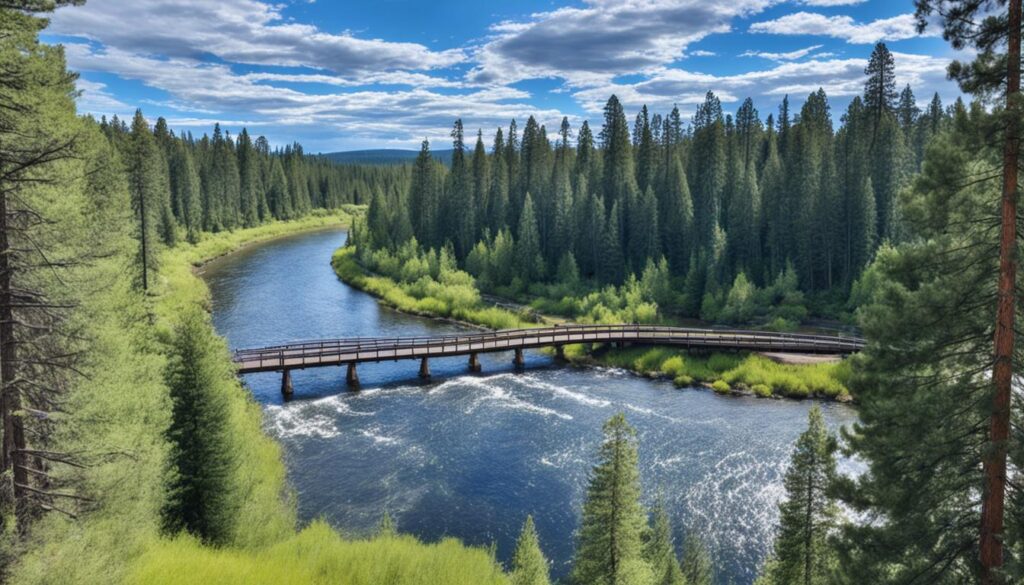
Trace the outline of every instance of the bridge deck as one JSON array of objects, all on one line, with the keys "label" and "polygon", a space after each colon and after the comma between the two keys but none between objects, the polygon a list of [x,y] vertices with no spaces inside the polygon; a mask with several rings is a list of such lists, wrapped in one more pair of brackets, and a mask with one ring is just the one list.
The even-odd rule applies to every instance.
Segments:
[{"label": "bridge deck", "polygon": [[357,338],[308,341],[236,351],[233,357],[240,373],[246,373],[395,360],[445,357],[580,343],[628,342],[642,344],[671,345],[690,348],[830,354],[847,354],[859,351],[865,342],[857,337],[780,333],[759,331],[723,330],[637,325],[571,325],[545,328],[518,329],[450,336],[425,337]]}]

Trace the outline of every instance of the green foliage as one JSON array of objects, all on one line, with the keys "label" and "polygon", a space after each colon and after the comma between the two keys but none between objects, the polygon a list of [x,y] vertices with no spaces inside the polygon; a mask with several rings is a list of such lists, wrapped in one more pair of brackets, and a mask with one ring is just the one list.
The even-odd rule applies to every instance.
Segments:
[{"label": "green foliage", "polygon": [[626,421],[624,415],[620,413],[608,420],[603,427],[604,439],[599,451],[599,461],[592,471],[583,508],[583,514],[572,572],[572,582],[582,585],[647,585],[652,579],[651,567],[644,558],[642,535],[646,526],[646,518],[640,502],[641,496],[636,432]]},{"label": "green foliage", "polygon": [[652,569],[654,578],[653,585],[686,585],[676,554],[671,524],[667,513],[660,501],[652,513],[651,529],[645,552],[646,558]]},{"label": "green foliage", "polygon": [[701,538],[691,529],[684,540],[683,552],[680,563],[686,585],[711,585],[714,581],[714,570],[710,554]]},{"label": "green foliage", "polygon": [[715,381],[711,385],[713,390],[717,393],[724,394],[728,394],[731,390],[731,386],[725,381],[720,379]]},{"label": "green foliage", "polygon": [[816,404],[809,412],[808,428],[798,439],[784,481],[787,497],[780,505],[780,527],[771,563],[765,568],[766,583],[801,583],[819,585],[833,582],[831,574],[835,568],[836,557],[828,538],[835,528],[838,517],[837,506],[827,492],[836,473],[835,441],[827,431],[820,408]]},{"label": "green foliage", "polygon": [[550,585],[548,564],[541,550],[538,537],[532,516],[528,516],[518,539],[512,562],[512,570],[509,581],[511,585]]},{"label": "green foliage", "polygon": [[175,585],[183,582],[249,585],[314,584],[342,583],[354,585],[419,585],[425,583],[442,583],[454,585],[500,585],[509,582],[486,549],[466,547],[454,539],[444,539],[436,543],[424,544],[409,536],[383,536],[368,540],[344,540],[325,523],[315,522],[300,533],[271,546],[257,550],[206,548],[192,538],[181,537],[152,548],[139,559],[125,583],[129,585]]},{"label": "green foliage", "polygon": [[851,362],[804,364],[781,364],[759,355],[715,354],[705,357],[691,355],[669,347],[634,347],[607,351],[596,355],[600,364],[632,370],[646,374],[660,374],[672,378],[679,387],[687,387],[696,381],[713,384],[719,380],[726,385],[721,391],[726,391],[732,387],[747,387],[762,396],[779,395],[797,398],[820,396],[846,399],[849,395],[848,385],[851,375]]},{"label": "green foliage", "polygon": [[234,382],[232,369],[222,341],[216,336],[199,307],[180,316],[170,346],[170,358],[166,375],[172,405],[170,425],[166,434],[171,445],[170,458],[171,478],[163,514],[165,529],[172,533],[184,530],[209,543],[224,544],[229,541],[236,516],[231,478],[235,463],[230,437],[230,387]]},{"label": "green foliage", "polygon": [[[222,537],[236,554],[270,545],[293,534],[295,518],[279,446],[262,432],[262,410],[234,378],[226,351],[207,321],[195,314],[209,304],[205,285],[192,271],[193,266],[246,244],[300,230],[339,224],[339,215],[318,214],[295,222],[266,224],[254,229],[215,234],[198,233],[198,244],[164,249],[159,260],[160,272],[148,301],[136,293],[126,268],[133,256],[130,203],[126,187],[101,172],[84,174],[83,199],[75,189],[64,190],[61,205],[79,205],[77,212],[67,207],[64,241],[77,246],[78,235],[102,236],[103,241],[88,240],[101,259],[76,269],[71,283],[90,294],[83,295],[74,327],[89,337],[89,359],[85,362],[82,382],[73,385],[67,399],[67,422],[54,447],[83,455],[90,464],[83,469],[73,468],[59,473],[94,500],[76,521],[49,514],[34,528],[30,548],[20,554],[12,583],[52,583],[56,574],[66,582],[99,584],[124,581],[132,563],[143,553],[159,554],[164,542],[157,539],[161,529],[171,448],[165,434],[171,423],[171,392],[165,381],[169,345],[184,315],[192,315],[191,334],[204,339],[213,352],[203,360],[218,375],[211,377],[214,394],[227,405],[227,426],[222,447],[234,455],[227,506],[235,514]],[[91,123],[84,122],[83,145],[97,157],[109,146]],[[107,166],[97,166],[98,171],[111,171]]]},{"label": "green foliage", "polygon": [[[915,239],[879,252],[864,281],[872,283],[858,312],[869,346],[855,359],[851,387],[860,401],[860,423],[844,437],[852,453],[869,464],[864,475],[840,483],[842,499],[857,511],[880,520],[868,524],[843,526],[840,550],[841,582],[898,583],[912,578],[933,583],[976,582],[979,569],[978,545],[981,516],[982,464],[989,450],[988,433],[992,400],[993,337],[998,277],[998,231],[990,227],[998,223],[999,180],[989,170],[1001,162],[1001,151],[990,143],[993,115],[978,106],[958,114],[950,130],[940,133],[926,152],[922,173],[904,196],[904,219]],[[1005,519],[1007,582],[1019,581],[1019,545],[1023,528],[1016,498],[1010,498]],[[1022,453],[1019,434],[1011,434],[1009,484],[1017,482]]]},{"label": "green foliage", "polygon": [[[438,262],[431,260],[432,251],[422,252],[413,241],[411,246],[404,247],[397,258],[385,250],[368,253],[366,264],[381,276],[368,274],[358,261],[359,249],[351,246],[341,248],[332,256],[332,266],[340,279],[350,285],[374,295],[390,306],[409,313],[438,317],[448,317],[496,329],[527,327],[533,325],[517,314],[502,308],[486,305],[481,299],[471,274],[448,267],[431,270],[430,266]],[[414,277],[414,282],[405,280]]]},{"label": "green foliage", "polygon": [[[885,89],[894,74],[892,55],[881,44],[869,69],[864,98],[853,99],[837,132],[824,90],[808,94],[799,116],[790,115],[788,98],[783,102],[784,120],[765,125],[748,98],[733,117],[724,113],[720,99],[709,91],[685,133],[677,110],[663,118],[641,106],[631,140],[625,110],[616,96],[608,98],[597,144],[588,125],[581,129],[575,152],[568,147],[569,123],[564,121],[561,142],[553,146],[535,119],[528,119],[520,145],[515,121],[496,132],[492,154],[486,154],[479,130],[472,166],[454,159],[451,172],[432,162],[425,142],[406,195],[383,193],[381,207],[387,211],[406,209],[414,219],[411,236],[403,239],[385,222],[378,222],[361,246],[397,248],[413,236],[426,247],[438,249],[447,241],[454,241],[457,262],[477,278],[482,291],[521,299],[527,294],[559,308],[568,316],[596,323],[631,317],[640,321],[676,315],[737,323],[754,322],[789,328],[809,315],[804,296],[835,295],[839,302],[810,305],[818,316],[839,317],[851,287],[883,241],[899,241],[907,237],[897,204],[897,193],[906,186],[924,146],[950,118],[937,100],[926,115],[916,115],[908,87],[899,118]],[[607,287],[626,288],[635,274],[643,284],[646,305],[632,314],[586,297]],[[462,129],[458,120],[453,145],[462,153]],[[568,253],[577,264],[575,272],[568,263]]]}]

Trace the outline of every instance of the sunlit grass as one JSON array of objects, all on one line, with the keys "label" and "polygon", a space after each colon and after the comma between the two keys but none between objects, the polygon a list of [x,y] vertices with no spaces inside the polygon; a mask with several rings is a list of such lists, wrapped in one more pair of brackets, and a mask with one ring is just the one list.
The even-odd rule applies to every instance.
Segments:
[{"label": "sunlit grass", "polygon": [[[721,392],[734,388],[749,389],[759,396],[775,395],[800,398],[812,396],[849,397],[847,384],[850,374],[849,362],[808,364],[804,365],[781,364],[756,354],[712,354],[708,356],[692,355],[670,347],[631,347],[619,349],[607,349],[594,354],[593,359],[603,365],[627,369],[648,375],[663,375],[673,379],[678,386],[689,386],[695,383],[715,384],[718,380],[729,386],[715,388]],[[565,354],[569,360],[586,359],[583,347]]]},{"label": "sunlit grass", "polygon": [[436,543],[425,544],[410,536],[383,536],[368,540],[345,540],[323,522],[316,522],[298,534],[272,546],[260,550],[218,549],[203,546],[187,536],[166,542],[144,554],[125,583],[132,585],[173,585],[185,583],[231,585],[343,584],[348,585],[420,585],[430,583],[453,585],[499,585],[509,582],[487,549],[467,547],[454,539],[444,539]]}]

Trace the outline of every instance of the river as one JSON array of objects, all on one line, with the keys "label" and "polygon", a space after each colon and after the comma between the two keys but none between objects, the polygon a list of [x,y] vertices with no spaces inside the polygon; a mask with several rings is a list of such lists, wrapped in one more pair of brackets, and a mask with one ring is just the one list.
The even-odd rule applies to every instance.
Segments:
[{"label": "river", "polygon": [[[751,584],[770,549],[778,502],[783,495],[782,478],[793,442],[805,427],[810,402],[719,396],[704,390],[678,390],[668,381],[652,381],[619,370],[560,366],[541,353],[527,352],[527,367],[521,373],[513,370],[510,353],[482,355],[482,373],[468,374],[465,357],[433,360],[431,383],[417,380],[418,361],[360,365],[361,390],[346,389],[343,367],[294,371],[295,400],[282,402],[279,373],[246,375],[244,380],[264,408],[268,432],[283,445],[289,479],[296,492],[301,522],[323,517],[347,536],[371,534],[386,509],[402,530],[428,541],[451,535],[476,546],[497,542],[498,557],[508,562],[525,515],[533,514],[554,578],[567,575],[589,470],[594,463],[604,421],[620,410],[639,431],[641,477],[648,504],[662,497],[674,523],[678,544],[687,530],[698,530],[712,551],[719,583]],[[328,263],[332,252],[345,241],[345,231],[329,230],[293,236],[250,247],[208,264],[202,273],[211,290],[215,326],[233,348],[330,337],[424,335],[461,330],[458,326],[402,314],[380,306],[373,298],[338,281]],[[821,406],[832,429],[853,422],[856,412],[848,406],[827,402]]]}]

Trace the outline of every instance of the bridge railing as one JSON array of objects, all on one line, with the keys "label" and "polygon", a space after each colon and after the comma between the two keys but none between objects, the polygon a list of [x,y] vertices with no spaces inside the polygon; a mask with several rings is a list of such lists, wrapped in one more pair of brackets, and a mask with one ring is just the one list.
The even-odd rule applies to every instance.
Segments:
[{"label": "bridge railing", "polygon": [[258,363],[258,368],[279,366],[300,367],[334,362],[343,356],[360,361],[417,357],[430,353],[455,354],[581,342],[608,341],[622,341],[657,342],[770,350],[774,349],[796,351],[822,350],[843,353],[860,350],[864,340],[854,337],[738,330],[722,330],[642,325],[570,325],[562,326],[438,336],[378,338],[354,338],[310,341],[235,351],[235,361],[241,364]]},{"label": "bridge railing", "polygon": [[467,343],[482,339],[496,339],[570,334],[575,332],[596,333],[663,333],[678,334],[683,333],[745,336],[806,341],[826,340],[830,341],[847,340],[856,343],[863,343],[862,338],[851,336],[771,332],[737,329],[709,329],[627,324],[628,325],[573,325],[538,328],[514,329],[454,335],[395,337],[361,337],[334,339],[308,340],[292,343],[267,346],[261,348],[239,350],[235,353],[306,349],[324,349],[334,347],[343,347],[402,344],[407,345],[445,343]]}]

